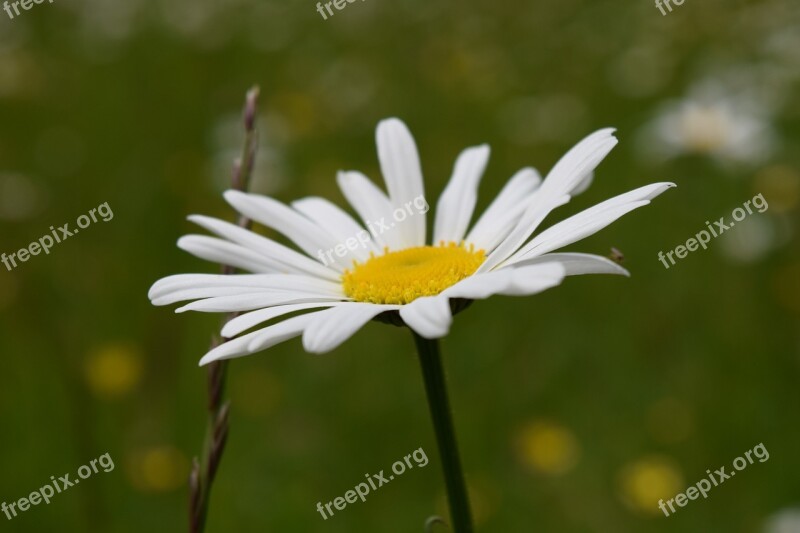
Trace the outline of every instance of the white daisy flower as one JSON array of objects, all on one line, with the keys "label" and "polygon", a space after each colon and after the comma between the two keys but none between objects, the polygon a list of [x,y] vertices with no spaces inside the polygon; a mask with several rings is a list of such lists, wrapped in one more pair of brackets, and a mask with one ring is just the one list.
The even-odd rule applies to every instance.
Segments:
[{"label": "white daisy flower", "polygon": [[[233,339],[216,347],[203,357],[200,364],[248,355],[301,335],[306,352],[323,353],[334,349],[379,314],[401,320],[422,338],[433,339],[447,335],[453,319],[451,304],[499,295],[530,296],[560,284],[565,276],[596,273],[629,275],[625,269],[603,257],[589,254],[553,252],[595,233],[675,185],[671,183],[654,183],[607,200],[530,237],[552,210],[564,204],[590,180],[593,170],[618,142],[609,128],[591,134],[563,156],[544,180],[530,167],[516,173],[470,229],[479,183],[489,157],[489,146],[469,147],[458,156],[451,178],[437,204],[432,243],[426,245],[426,218],[417,213],[379,233],[369,222],[387,218],[424,195],[424,183],[416,145],[406,125],[398,119],[387,119],[377,125],[377,152],[388,191],[387,195],[360,172],[340,172],[337,182],[347,200],[370,229],[372,238],[363,249],[356,247],[327,265],[318,259],[320,250],[330,250],[365,231],[349,214],[327,200],[311,196],[287,205],[269,197],[229,190],[223,196],[239,213],[286,236],[298,246],[300,252],[230,223],[196,214],[188,219],[218,236],[188,235],[178,240],[178,246],[198,257],[251,272],[231,275],[187,274],[165,277],[154,284],[148,295],[155,306],[191,301],[176,311],[242,313],[226,323],[221,335]],[[260,328],[265,322],[280,318],[285,320]]]}]

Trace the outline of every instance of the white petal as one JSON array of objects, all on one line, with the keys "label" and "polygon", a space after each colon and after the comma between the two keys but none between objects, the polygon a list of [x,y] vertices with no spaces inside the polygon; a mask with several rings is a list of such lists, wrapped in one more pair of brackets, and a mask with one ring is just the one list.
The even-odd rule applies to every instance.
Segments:
[{"label": "white petal", "polygon": [[594,179],[594,172],[589,172],[589,174],[580,181],[575,187],[572,191],[571,195],[574,196],[580,194],[584,192],[589,188],[592,183]]},{"label": "white petal", "polygon": [[373,318],[382,312],[392,309],[396,309],[400,306],[379,305],[367,303],[354,302],[342,304],[336,307],[316,314],[314,319],[305,330],[303,336],[303,345],[306,352],[321,354],[333,350],[350,337]]},{"label": "white petal", "polygon": [[304,255],[281,244],[231,223],[210,217],[199,215],[188,216],[189,220],[214,233],[235,243],[239,244],[252,251],[269,258],[273,263],[277,264],[280,271],[291,273],[303,273],[332,280],[338,280],[341,274],[324,266]]},{"label": "white petal", "polygon": [[296,291],[304,293],[313,293],[338,298],[346,298],[340,284],[307,276],[288,274],[245,274],[223,275],[199,274],[183,274],[166,277],[156,282],[149,291],[149,295],[154,305],[165,305],[184,300],[224,296],[226,290],[228,295],[243,294],[273,290],[282,291]]},{"label": "white petal", "polygon": [[254,289],[246,287],[225,286],[227,287],[207,287],[186,289],[172,292],[167,295],[155,298],[151,300],[152,305],[159,306],[164,306],[183,301],[232,296],[240,296],[254,293]]},{"label": "white petal", "polygon": [[607,128],[592,133],[581,141],[563,156],[552,169],[542,184],[542,190],[548,193],[551,198],[559,197],[565,194],[572,194],[576,188],[580,186],[589,175],[616,145],[619,141],[613,136],[615,129]]},{"label": "white petal", "polygon": [[247,350],[247,346],[252,339],[262,331],[257,331],[238,338],[230,340],[219,345],[211,350],[202,357],[198,366],[203,366],[212,362],[219,360],[237,357],[252,353]]},{"label": "white petal", "polygon": [[252,272],[260,273],[279,272],[283,266],[271,258],[265,257],[242,246],[224,240],[202,235],[187,235],[180,238],[177,243],[178,247],[202,259]]},{"label": "white petal", "polygon": [[[335,238],[312,222],[289,207],[274,199],[261,195],[244,193],[236,190],[229,190],[224,193],[225,199],[238,211],[251,219],[277,231],[290,239],[309,256],[316,258],[326,250],[333,248],[338,244]],[[329,266],[340,271],[349,266],[338,261]]]},{"label": "white petal", "polygon": [[361,261],[368,259],[370,252],[378,253],[381,251],[374,243],[369,232],[360,226],[352,217],[339,207],[325,199],[317,197],[309,197],[291,203],[294,208],[326,230],[341,244],[348,250],[347,257],[351,257]]},{"label": "white petal", "polygon": [[477,199],[477,190],[479,182],[488,162],[490,151],[489,146],[485,144],[462,151],[456,162],[451,179],[440,197],[437,205],[434,229],[433,243],[437,245],[440,241],[460,243],[463,239],[472,216]]},{"label": "white petal", "polygon": [[354,171],[340,172],[337,176],[337,182],[344,196],[359,215],[373,237],[376,244],[381,250],[386,246],[395,250],[405,248],[406,242],[399,226],[393,225],[393,208],[389,199],[372,181],[362,174]]},{"label": "white petal", "polygon": [[[527,209],[518,220],[514,227],[509,234],[488,257],[481,265],[476,272],[479,273],[490,271],[498,267],[497,259],[505,253],[498,254],[499,248],[506,244],[508,240],[513,238],[516,231],[524,225],[527,227],[534,228],[538,227],[547,216],[551,210],[563,205],[569,202],[571,198],[569,195],[565,195],[552,202],[547,210],[536,210],[537,218],[527,221],[524,218],[532,212]],[[535,204],[540,191],[536,191],[531,195],[532,201]],[[500,265],[504,264],[501,260]]]},{"label": "white petal", "polygon": [[452,298],[484,299],[496,294],[516,296],[532,295],[560,284],[565,274],[565,267],[557,262],[549,262],[535,265],[516,268],[505,268],[486,273],[477,274],[460,282],[444,291],[442,295]]},{"label": "white petal", "polygon": [[[200,361],[200,367],[214,361],[233,358],[251,354],[289,339],[299,336],[315,313],[311,313],[288,319],[282,322],[225,342],[208,352]],[[258,347],[250,348],[253,341],[258,341]]]},{"label": "white petal", "polygon": [[500,294],[510,286],[512,277],[512,269],[502,269],[500,270],[478,274],[469,277],[446,289],[442,294],[449,298],[466,298],[474,300],[485,299],[497,294]]},{"label": "white petal", "polygon": [[327,311],[318,311],[290,318],[284,321],[261,330],[247,345],[247,350],[251,352],[256,352],[268,348],[286,340],[300,335],[317,316]]},{"label": "white petal", "polygon": [[537,189],[541,182],[541,178],[534,168],[523,168],[512,177],[474,225],[466,238],[466,242],[474,244],[478,249],[482,249],[488,254],[509,234],[531,201],[531,196]]},{"label": "white petal", "polygon": [[421,297],[400,308],[400,316],[408,326],[421,336],[428,339],[440,338],[448,333],[453,320],[448,298],[441,295],[430,297]]},{"label": "white petal", "polygon": [[[391,118],[382,121],[378,124],[376,132],[376,141],[381,168],[393,208],[403,208],[408,203],[413,203],[416,198],[424,198],[424,187],[421,167],[416,145],[410,132],[403,122],[395,118]],[[426,232],[425,216],[413,215],[405,219],[399,226],[405,237],[406,246],[421,246],[425,244]]]},{"label": "white petal", "polygon": [[179,313],[190,311],[213,312],[237,312],[250,311],[261,308],[272,306],[300,303],[325,302],[341,301],[335,297],[320,294],[289,291],[264,291],[241,295],[223,296],[198,300],[179,308],[174,312]]},{"label": "white petal", "polygon": [[239,315],[233,318],[226,323],[221,331],[221,335],[226,338],[231,338],[259,324],[296,311],[342,305],[340,302],[314,302],[310,303],[283,305],[259,309]]},{"label": "white petal", "polygon": [[557,162],[546,178],[524,214],[506,239],[498,246],[481,266],[478,272],[484,272],[492,269],[504,261],[522,246],[539,225],[553,209],[569,201],[570,195],[574,190],[613,148],[618,142],[613,136],[614,129],[604,129],[590,135],[575,146]]},{"label": "white petal", "polygon": [[513,264],[522,259],[534,257],[566,246],[593,234],[607,226],[625,214],[639,207],[649,204],[650,200],[675,185],[671,183],[656,183],[636,189],[602,202],[575,215],[549,228],[538,235],[506,261],[507,265]]},{"label": "white petal", "polygon": [[543,263],[543,264],[514,268],[511,286],[501,294],[515,296],[527,296],[539,293],[550,288],[557,286],[562,282],[566,272],[564,266],[558,263]]},{"label": "white petal", "polygon": [[566,276],[590,274],[616,274],[630,277],[630,273],[624,268],[617,263],[605,257],[591,254],[577,253],[550,253],[532,258],[519,261],[513,266],[516,268],[548,262],[558,262],[564,266]]},{"label": "white petal", "polygon": [[[235,285],[230,279],[238,279],[245,280],[254,276],[270,276],[270,274],[240,274],[236,275],[192,274],[178,274],[164,277],[156,281],[151,287],[148,292],[148,298],[152,300],[162,297],[178,290],[188,289],[199,286],[212,286],[218,279],[224,279],[230,287]],[[241,286],[248,286],[245,281]]]}]

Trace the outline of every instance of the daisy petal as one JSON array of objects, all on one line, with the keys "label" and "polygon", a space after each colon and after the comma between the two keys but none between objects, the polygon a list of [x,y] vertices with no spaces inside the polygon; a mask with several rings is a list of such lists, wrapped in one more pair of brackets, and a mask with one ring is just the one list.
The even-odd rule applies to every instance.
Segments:
[{"label": "daisy petal", "polygon": [[266,307],[273,306],[300,303],[327,302],[336,302],[341,300],[335,297],[324,295],[291,291],[264,291],[262,292],[252,292],[248,294],[224,296],[198,300],[179,308],[174,312],[181,313],[188,311],[213,312],[237,312],[250,311]]},{"label": "daisy petal", "polygon": [[[238,211],[251,219],[277,231],[290,239],[309,256],[317,258],[321,252],[333,248],[338,244],[337,240],[326,231],[289,207],[278,201],[268,197],[256,194],[249,194],[234,190],[229,190],[224,193],[225,200]],[[342,271],[347,265],[336,262],[330,266]]]},{"label": "daisy petal", "polygon": [[160,306],[170,305],[181,301],[196,300],[229,296],[239,296],[253,293],[254,289],[246,287],[225,286],[227,287],[208,287],[196,288],[174,291],[167,295],[155,298],[151,300],[151,305]]},{"label": "daisy petal", "polygon": [[522,260],[514,264],[514,268],[548,262],[558,262],[564,266],[566,276],[590,274],[615,274],[629,277],[630,273],[624,268],[617,263],[605,257],[591,254],[577,253],[548,253],[534,258]]},{"label": "daisy petal", "polygon": [[373,318],[382,312],[399,308],[399,306],[381,305],[354,302],[352,303],[345,303],[333,308],[316,314],[313,320],[304,331],[303,338],[303,345],[306,352],[321,354],[333,350],[350,337]]},{"label": "daisy petal", "polygon": [[627,213],[639,207],[649,204],[650,200],[675,185],[671,183],[656,183],[636,189],[605,201],[568,218],[544,231],[510,257],[505,264],[510,265],[515,263],[522,259],[534,257],[566,246],[593,234],[609,225]]},{"label": "daisy petal", "polygon": [[465,298],[475,300],[485,299],[497,294],[501,293],[511,285],[512,269],[503,269],[495,271],[473,275],[446,289],[441,294],[449,298]]},{"label": "daisy petal", "polygon": [[408,326],[421,336],[428,339],[440,338],[448,333],[453,320],[448,298],[441,295],[430,297],[421,297],[400,308],[400,316]]},{"label": "daisy petal", "polygon": [[480,217],[466,237],[466,241],[489,253],[507,236],[516,224],[531,200],[531,196],[541,184],[541,177],[534,168],[523,168],[510,179],[498,195]]},{"label": "daisy petal", "polygon": [[574,188],[571,193],[572,197],[581,194],[587,190],[593,182],[594,178],[594,172],[589,172],[589,174],[582,179]]},{"label": "daisy petal", "polygon": [[280,271],[292,273],[304,273],[332,280],[339,280],[339,273],[300,253],[270,239],[231,223],[210,217],[199,215],[192,215],[187,218],[202,227],[220,236],[268,258],[274,263],[278,264]]},{"label": "daisy petal", "polygon": [[376,244],[381,249],[386,246],[396,250],[404,248],[405,244],[404,238],[398,226],[390,227],[393,210],[390,200],[374,183],[361,173],[353,171],[341,172],[337,175],[337,182],[344,196],[359,215],[371,233]]},{"label": "daisy petal", "polygon": [[615,128],[605,128],[592,133],[581,141],[564,155],[552,169],[543,183],[541,188],[552,198],[558,197],[564,194],[572,194],[577,187],[580,191],[581,186],[597,166],[619,142],[614,136]]},{"label": "daisy petal", "polygon": [[566,271],[563,265],[556,263],[545,263],[536,265],[517,268],[513,269],[513,274],[511,286],[505,291],[499,294],[517,296],[526,296],[536,294],[553,287],[560,285],[563,280]]},{"label": "daisy petal", "polygon": [[[200,367],[215,361],[248,355],[300,335],[315,313],[311,313],[291,318],[279,323],[228,341],[221,344],[207,353],[200,361]],[[254,342],[258,343],[256,347],[252,347]]]},{"label": "daisy petal", "polygon": [[[369,233],[356,222],[350,215],[328,200],[317,197],[308,197],[291,203],[294,208],[326,230],[341,244],[345,244],[350,256],[358,260],[368,260],[370,252],[379,253],[380,249],[375,245]],[[357,243],[350,247],[349,243],[353,242]]]},{"label": "daisy petal", "polygon": [[290,318],[277,324],[267,327],[259,331],[257,335],[251,339],[247,346],[247,350],[253,353],[268,348],[286,340],[299,336],[318,315],[327,311],[318,311]]},{"label": "daisy petal", "polygon": [[496,294],[513,296],[532,295],[560,284],[565,274],[565,266],[555,262],[550,262],[516,268],[505,268],[490,272],[474,275],[445,290],[442,294],[450,298],[484,299]]},{"label": "daisy petal", "polygon": [[231,338],[259,324],[290,313],[303,310],[336,306],[341,304],[338,302],[313,302],[309,303],[283,305],[260,309],[236,316],[227,322],[222,329],[221,335],[226,338]]},{"label": "daisy petal", "polygon": [[252,353],[247,350],[247,346],[252,339],[262,331],[257,331],[238,338],[230,340],[219,345],[212,349],[201,358],[198,366],[203,366],[218,360],[228,359],[238,357]]},{"label": "daisy petal", "polygon": [[282,292],[289,291],[296,291],[304,293],[312,292],[338,298],[346,298],[340,284],[307,276],[287,274],[246,274],[224,275],[198,274],[184,274],[166,277],[156,282],[151,288],[148,295],[155,305],[165,305],[183,300],[205,298],[225,295],[216,292],[228,290],[228,295],[242,294],[274,290]]},{"label": "daisy petal", "polygon": [[440,241],[460,243],[463,239],[472,216],[477,199],[477,192],[478,184],[488,162],[490,150],[487,144],[463,150],[456,162],[451,179],[440,197],[437,205],[433,239],[433,243],[437,245]]},{"label": "daisy petal", "polygon": [[[381,121],[378,125],[376,132],[376,141],[381,169],[393,208],[402,208],[419,197],[424,198],[424,187],[421,167],[416,145],[410,132],[403,122],[395,118],[391,118]],[[405,238],[405,247],[421,246],[425,245],[426,231],[425,217],[411,215],[399,226]]]},{"label": "daisy petal", "polygon": [[613,136],[614,130],[609,128],[593,133],[580,142],[559,160],[550,172],[524,214],[506,239],[498,246],[481,266],[478,272],[484,272],[492,269],[504,261],[520,248],[552,210],[568,201],[574,190],[616,145],[618,140]]},{"label": "daisy petal", "polygon": [[244,247],[224,240],[202,235],[187,235],[180,238],[176,244],[179,248],[190,253],[195,256],[205,260],[257,273],[279,272],[283,265],[270,258],[263,256]]}]

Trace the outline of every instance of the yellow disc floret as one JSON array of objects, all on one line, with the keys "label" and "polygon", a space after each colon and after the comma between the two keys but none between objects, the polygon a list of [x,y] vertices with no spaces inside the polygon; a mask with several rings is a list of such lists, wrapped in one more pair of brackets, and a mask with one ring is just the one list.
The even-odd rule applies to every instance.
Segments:
[{"label": "yellow disc floret", "polygon": [[436,295],[449,287],[473,274],[486,258],[483,250],[475,250],[473,245],[450,243],[433,246],[424,246],[395,251],[385,251],[384,255],[371,257],[363,263],[354,262],[353,268],[345,271],[342,277],[343,288],[346,295],[356,301],[380,304],[407,304],[420,297]]}]

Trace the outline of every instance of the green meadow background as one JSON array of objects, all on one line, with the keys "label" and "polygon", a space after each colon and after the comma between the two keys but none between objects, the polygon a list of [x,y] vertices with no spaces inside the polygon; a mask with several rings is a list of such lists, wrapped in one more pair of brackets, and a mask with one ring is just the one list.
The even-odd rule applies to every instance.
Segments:
[{"label": "green meadow background", "polygon": [[[598,169],[592,188],[549,217],[548,224],[619,193],[656,181],[674,181],[678,187],[568,250],[606,255],[617,247],[633,277],[576,277],[536,297],[482,300],[458,316],[442,347],[478,532],[800,533],[800,253],[797,234],[800,203],[800,5],[794,0],[688,0],[664,17],[650,0],[357,1],[323,21],[313,0],[126,0],[57,0],[35,5],[12,20],[0,11],[0,252],[11,253],[107,201],[114,214],[13,270],[0,267],[0,501],[11,502],[108,452],[116,463],[113,472],[102,472],[10,521],[0,514],[0,532],[186,532],[187,473],[205,432],[206,372],[196,366],[221,318],[151,307],[145,294],[155,279],[179,272],[217,273],[217,267],[178,250],[176,239],[197,229],[184,219],[193,212],[233,219],[221,196],[242,140],[239,120],[244,93],[253,84],[261,86],[260,149],[253,189],[287,202],[310,194],[345,202],[334,181],[337,169],[358,169],[379,181],[373,129],[383,117],[400,116],[416,135],[431,205],[444,187],[460,149],[487,142],[493,153],[479,193],[481,210],[516,170],[529,164],[545,172],[579,139],[600,127],[616,126],[621,143]],[[373,322],[335,352],[322,356],[307,355],[297,339],[230,365],[231,433],[211,502],[208,532],[422,532],[426,517],[446,513],[442,476],[412,339],[405,330]],[[671,497],[761,442],[771,454],[667,519],[655,505]],[[326,521],[314,510],[421,446],[431,459]],[[759,193],[770,205],[668,270],[656,259]]]}]

